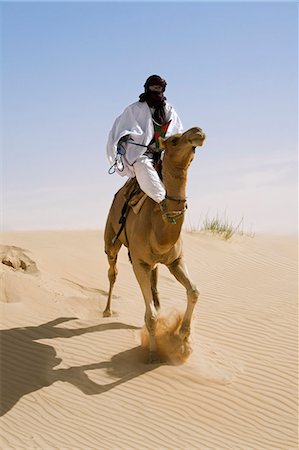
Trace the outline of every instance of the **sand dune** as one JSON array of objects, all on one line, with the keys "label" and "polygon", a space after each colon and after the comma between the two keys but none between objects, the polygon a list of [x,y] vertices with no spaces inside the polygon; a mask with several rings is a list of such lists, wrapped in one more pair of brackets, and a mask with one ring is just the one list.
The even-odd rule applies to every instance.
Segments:
[{"label": "sand dune", "polygon": [[[118,264],[119,274],[113,296],[113,317],[106,319],[102,318],[108,287],[106,258],[103,249],[103,233],[95,231],[5,232],[2,237],[1,262],[1,449],[108,449],[193,449],[211,450],[234,449],[242,450],[277,449],[286,450],[297,449],[297,240],[293,237],[258,236],[254,238],[236,237],[228,243],[214,236],[199,234],[184,234],[185,255],[189,270],[201,293],[192,326],[192,353],[184,364],[147,365],[145,352],[141,345],[141,330],[143,326],[144,304],[125,249],[121,251]],[[174,316],[185,307],[185,292],[165,268],[160,267],[159,286],[163,317]]]}]

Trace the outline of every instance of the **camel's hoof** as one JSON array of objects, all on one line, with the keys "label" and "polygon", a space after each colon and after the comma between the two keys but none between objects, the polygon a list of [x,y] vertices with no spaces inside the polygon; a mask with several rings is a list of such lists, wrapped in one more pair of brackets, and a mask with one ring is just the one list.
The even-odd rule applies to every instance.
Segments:
[{"label": "camel's hoof", "polygon": [[105,310],[103,313],[103,317],[107,317],[105,318],[110,317],[111,317],[112,314],[110,310]]},{"label": "camel's hoof", "polygon": [[181,340],[186,341],[188,341],[190,336],[190,327],[186,326],[182,326],[179,332],[179,337],[180,335]]},{"label": "camel's hoof", "polygon": [[160,360],[156,352],[151,352],[149,353],[148,364],[159,364],[160,362]]}]

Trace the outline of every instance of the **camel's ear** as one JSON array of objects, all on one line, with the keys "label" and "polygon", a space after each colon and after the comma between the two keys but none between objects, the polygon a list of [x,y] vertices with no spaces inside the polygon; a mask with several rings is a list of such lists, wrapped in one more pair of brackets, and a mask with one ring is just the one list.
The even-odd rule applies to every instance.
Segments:
[{"label": "camel's ear", "polygon": [[166,139],[165,139],[160,136],[158,139],[159,143],[159,148],[161,149],[165,149],[164,141],[165,143]]}]

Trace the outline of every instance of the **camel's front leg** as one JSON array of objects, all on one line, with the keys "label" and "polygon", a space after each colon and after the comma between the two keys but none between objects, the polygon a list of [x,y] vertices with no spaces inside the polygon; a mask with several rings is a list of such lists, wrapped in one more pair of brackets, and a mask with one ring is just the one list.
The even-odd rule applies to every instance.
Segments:
[{"label": "camel's front leg", "polygon": [[156,323],[157,313],[154,303],[151,284],[151,278],[152,268],[147,264],[140,262],[133,262],[133,267],[136,277],[141,289],[144,299],[146,308],[145,315],[145,322],[149,335],[149,362],[154,363],[158,362],[157,352],[156,351],[155,328]]},{"label": "camel's front leg", "polygon": [[154,304],[156,309],[159,310],[160,308],[160,306],[159,295],[157,287],[158,275],[158,266],[156,266],[151,272],[151,287],[153,298]]},{"label": "camel's front leg", "polygon": [[193,284],[190,280],[187,268],[183,259],[179,258],[172,263],[173,264],[168,265],[169,270],[182,285],[186,288],[188,301],[186,310],[180,330],[180,335],[183,339],[187,339],[190,334],[190,325],[193,312],[195,306],[198,300],[199,292],[195,284]]}]

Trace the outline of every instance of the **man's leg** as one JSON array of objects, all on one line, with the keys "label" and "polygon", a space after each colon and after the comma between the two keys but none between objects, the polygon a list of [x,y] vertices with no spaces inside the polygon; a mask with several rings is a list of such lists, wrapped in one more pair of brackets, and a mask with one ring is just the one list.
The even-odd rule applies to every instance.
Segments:
[{"label": "man's leg", "polygon": [[144,155],[141,155],[134,164],[134,168],[136,177],[141,189],[151,198],[156,202],[159,203],[165,198],[166,192],[162,182],[159,177],[158,173],[154,168],[151,159]]}]

